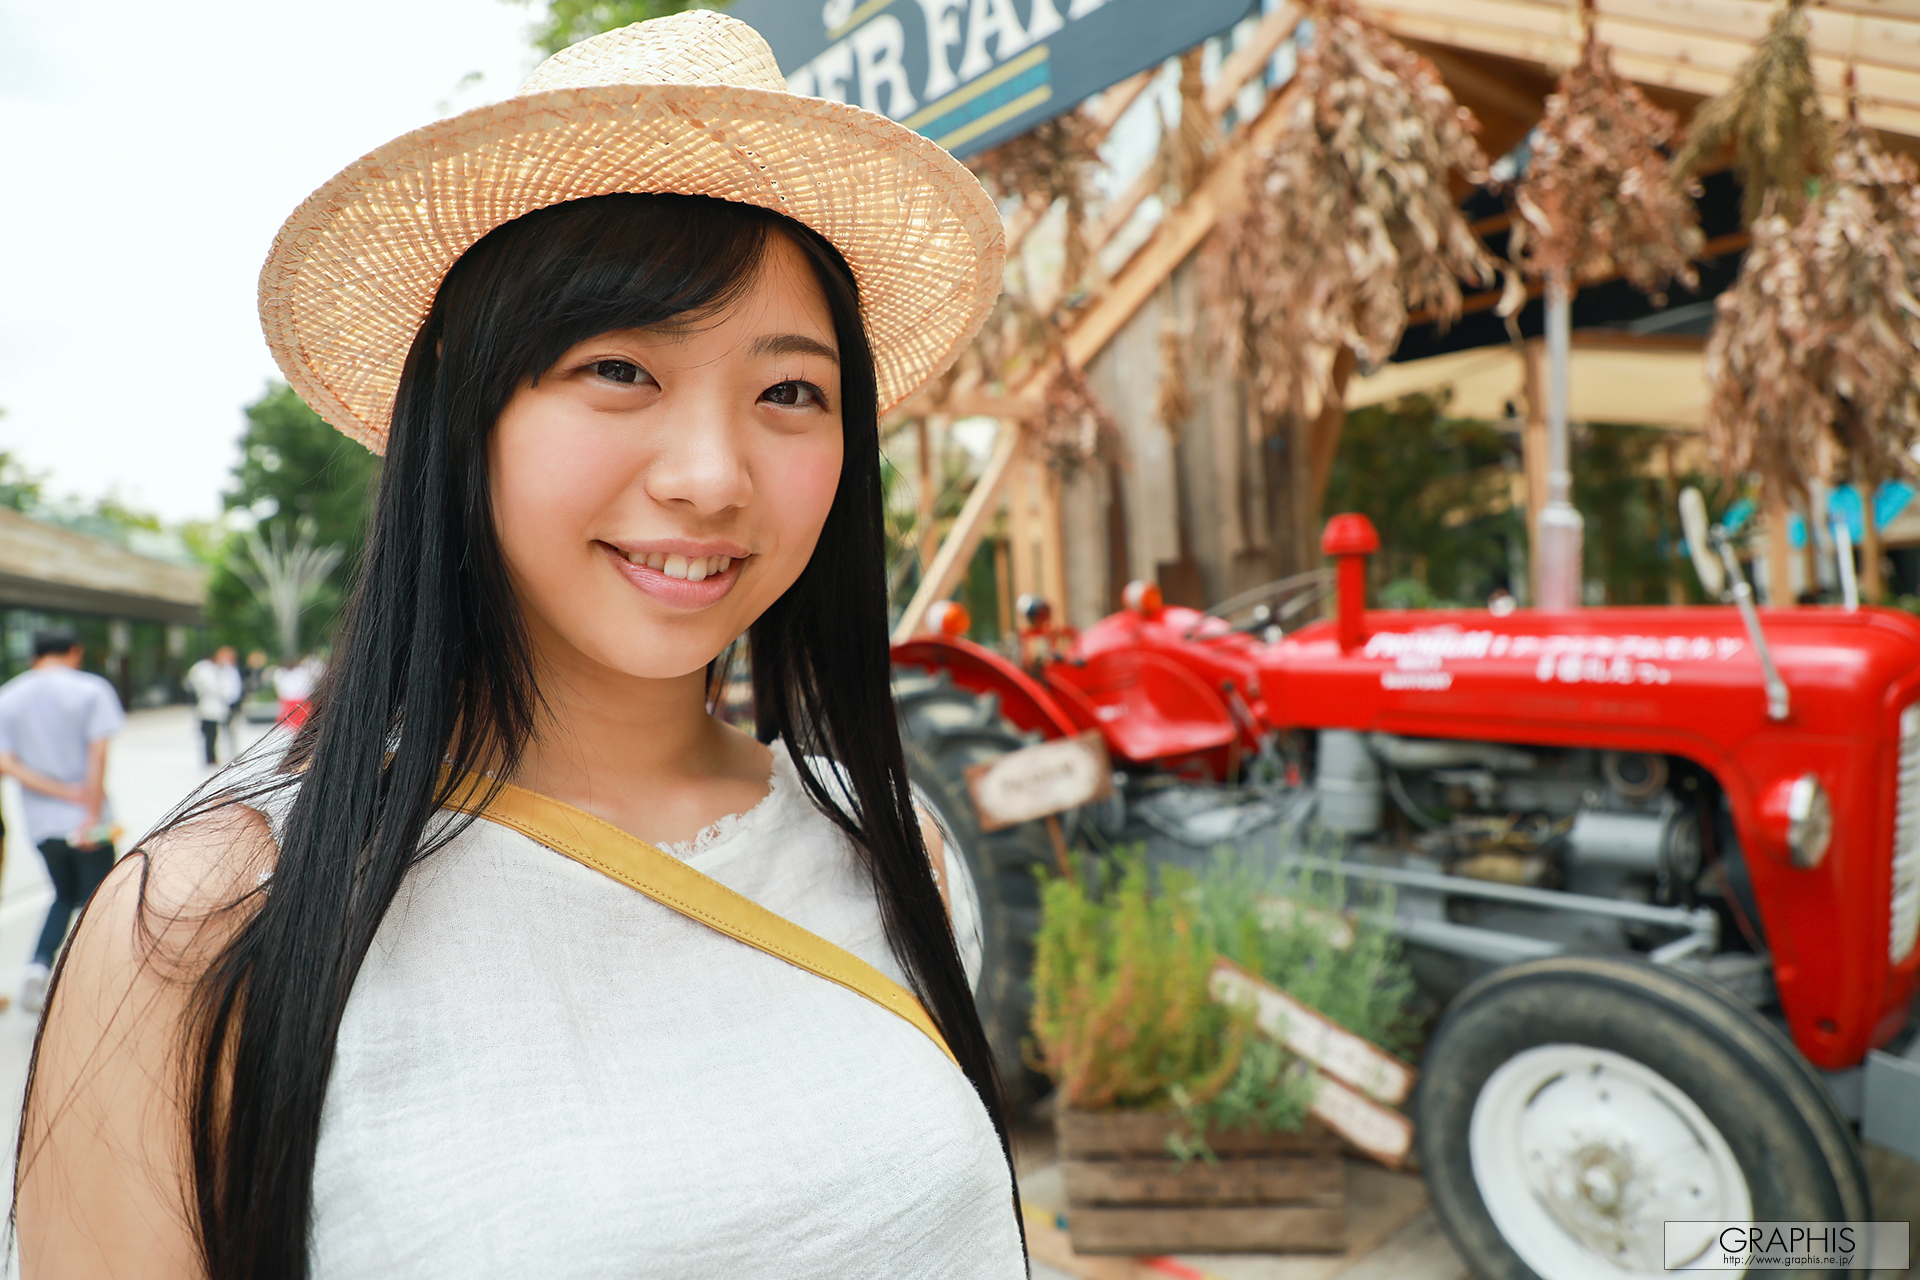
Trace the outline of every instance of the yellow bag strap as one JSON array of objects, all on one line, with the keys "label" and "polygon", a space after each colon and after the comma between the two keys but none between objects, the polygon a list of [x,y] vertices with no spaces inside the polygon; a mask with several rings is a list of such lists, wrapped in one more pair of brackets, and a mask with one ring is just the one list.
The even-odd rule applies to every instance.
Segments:
[{"label": "yellow bag strap", "polygon": [[597,816],[563,802],[510,784],[501,784],[489,800],[490,780],[472,776],[446,805],[513,830],[723,934],[837,984],[882,1006],[916,1027],[958,1065],[945,1039],[916,997],[863,960]]}]

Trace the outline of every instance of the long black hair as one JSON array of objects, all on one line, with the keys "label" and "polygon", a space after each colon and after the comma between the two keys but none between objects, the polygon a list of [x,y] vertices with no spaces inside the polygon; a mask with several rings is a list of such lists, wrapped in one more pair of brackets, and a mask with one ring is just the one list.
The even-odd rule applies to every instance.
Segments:
[{"label": "long black hair", "polygon": [[771,236],[785,235],[807,255],[828,304],[839,348],[845,462],[814,554],[794,584],[750,628],[749,649],[759,737],[783,737],[797,760],[825,755],[846,770],[852,804],[804,767],[799,776],[812,801],[849,835],[876,893],[889,944],[1008,1145],[1000,1085],[915,820],[890,691],[875,373],[852,274],[842,257],[813,231],[766,209],[686,195],[608,195],[552,206],[500,226],[468,251],[448,274],[405,362],[361,573],[328,673],[278,775],[245,795],[230,790],[199,808],[299,782],[286,813],[273,874],[192,990],[185,1041],[192,1212],[210,1280],[306,1277],[314,1157],[339,1026],[359,967],[404,876],[457,830],[432,822],[457,777],[480,770],[501,778],[514,770],[542,712],[533,659],[496,536],[489,487],[487,437],[510,396],[582,339],[718,310],[751,285]]}]

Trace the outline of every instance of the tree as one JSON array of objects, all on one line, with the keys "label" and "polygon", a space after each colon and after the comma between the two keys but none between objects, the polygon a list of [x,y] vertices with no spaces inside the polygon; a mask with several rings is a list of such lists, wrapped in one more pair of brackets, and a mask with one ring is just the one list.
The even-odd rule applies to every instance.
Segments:
[{"label": "tree", "polygon": [[550,55],[590,36],[634,23],[694,8],[722,9],[727,0],[712,0],[706,3],[691,3],[687,0],[549,0],[545,14],[531,34],[536,47]]},{"label": "tree", "polygon": [[33,511],[44,499],[45,474],[29,472],[10,452],[0,452],[0,506],[24,513]]},{"label": "tree", "polygon": [[1480,601],[1495,587],[1510,585],[1509,541],[1520,537],[1522,520],[1510,504],[1510,444],[1488,423],[1448,416],[1446,395],[1416,394],[1393,402],[1349,410],[1327,488],[1322,516],[1351,511],[1368,514],[1381,536],[1381,549],[1369,566],[1376,588],[1398,583],[1397,597],[1406,595],[1406,583],[1424,584],[1427,600]]},{"label": "tree", "polygon": [[[311,519],[315,545],[340,547],[341,557],[315,590],[308,607],[329,618],[344,600],[364,543],[366,519],[379,470],[379,458],[327,425],[285,384],[276,384],[246,410],[248,425],[240,441],[240,460],[233,469],[234,485],[223,498],[228,512],[246,512],[257,524],[260,536],[270,543],[277,528],[283,540],[291,540],[301,518]],[[270,610],[247,585],[238,569],[250,562],[243,535],[236,532],[219,545],[209,583],[207,613],[218,640],[247,648],[278,649],[278,630]]]},{"label": "tree", "polygon": [[343,555],[343,549],[336,544],[315,546],[316,522],[305,515],[297,520],[292,545],[288,546],[285,524],[276,524],[264,540],[256,527],[241,535],[249,564],[236,557],[229,567],[269,609],[274,621],[281,661],[291,664],[303,654],[300,622],[305,611]]}]

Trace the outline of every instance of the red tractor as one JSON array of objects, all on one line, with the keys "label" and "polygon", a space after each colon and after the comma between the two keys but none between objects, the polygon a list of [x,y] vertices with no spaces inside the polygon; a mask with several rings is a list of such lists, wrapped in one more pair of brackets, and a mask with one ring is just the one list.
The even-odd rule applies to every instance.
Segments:
[{"label": "red tractor", "polygon": [[1287,620],[1331,574],[1306,575],[1205,613],[1162,604],[1154,587],[1136,583],[1125,608],[1073,637],[1049,631],[1042,607],[1029,607],[1023,662],[938,631],[895,645],[896,687],[916,777],[968,856],[983,907],[987,967],[979,1002],[1007,1069],[1018,1073],[1036,898],[1031,866],[1054,857],[1038,823],[983,834],[960,780],[962,769],[1028,743],[1098,730],[1118,771],[1114,799],[1071,819],[1172,858],[1230,843],[1286,855],[1305,838],[1339,844],[1346,881],[1391,886],[1394,921],[1424,988],[1450,1003],[1428,1045],[1417,1107],[1420,1155],[1438,1214],[1478,1275],[1546,1280],[1665,1275],[1663,1251],[1705,1251],[1710,1239],[1665,1239],[1664,1222],[1869,1219],[1860,1138],[1920,1157],[1920,1042],[1914,1020],[1920,920],[1920,621],[1892,610],[1758,609],[1734,569],[1735,607],[1366,612],[1364,562],[1378,541],[1364,516],[1331,520],[1322,548],[1338,562],[1338,616],[1287,631]]}]

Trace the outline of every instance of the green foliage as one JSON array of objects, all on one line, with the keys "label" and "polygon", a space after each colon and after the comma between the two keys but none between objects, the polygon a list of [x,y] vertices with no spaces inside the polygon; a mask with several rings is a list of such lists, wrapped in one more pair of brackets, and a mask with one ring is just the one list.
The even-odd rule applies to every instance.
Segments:
[{"label": "green foliage", "polygon": [[1063,1104],[1076,1108],[1174,1109],[1190,1130],[1172,1141],[1175,1155],[1209,1157],[1204,1134],[1234,1128],[1298,1129],[1311,1105],[1316,1077],[1310,1068],[1253,1030],[1251,1011],[1215,1004],[1207,985],[1216,959],[1227,958],[1377,1045],[1404,1052],[1414,1032],[1404,1010],[1414,986],[1396,939],[1372,918],[1347,909],[1347,886],[1330,863],[1313,862],[1291,875],[1259,866],[1224,848],[1200,876],[1174,868],[1161,869],[1157,892],[1141,852],[1116,854],[1117,879],[1100,892],[1056,879],[1045,881],[1034,971],[1034,1032],[1041,1063],[1057,1084]]},{"label": "green foliage", "polygon": [[1261,867],[1230,849],[1221,849],[1201,880],[1197,905],[1197,934],[1219,953],[1356,1034],[1389,1051],[1405,1052],[1415,1031],[1405,1012],[1415,987],[1397,938],[1378,921],[1392,911],[1385,895],[1366,903],[1367,912],[1351,910],[1349,888],[1333,857],[1313,857],[1286,871]]},{"label": "green foliage", "polygon": [[[233,471],[234,483],[224,499],[228,511],[247,510],[257,519],[263,536],[280,526],[290,533],[302,516],[313,519],[316,545],[340,545],[346,555],[315,596],[309,617],[323,620],[306,635],[307,644],[327,633],[356,573],[380,459],[324,423],[286,384],[276,384],[246,410],[248,425],[240,441],[240,459]],[[247,649],[278,650],[271,613],[235,572],[236,559],[247,556],[242,540],[236,533],[213,550],[213,572],[209,580],[207,614],[217,640]]]},{"label": "green foliage", "polygon": [[1573,501],[1584,516],[1583,569],[1586,579],[1604,584],[1607,604],[1664,604],[1672,601],[1675,583],[1687,599],[1698,602],[1704,599],[1692,570],[1687,567],[1677,508],[1678,493],[1689,484],[1701,490],[1715,519],[1737,495],[1734,485],[1697,471],[1668,473],[1667,449],[1678,447],[1673,433],[1650,427],[1590,424],[1581,429],[1576,443]]},{"label": "green foliage", "polygon": [[[1528,543],[1524,508],[1513,504],[1512,476],[1518,448],[1489,424],[1446,416],[1446,397],[1422,394],[1349,412],[1326,494],[1325,513],[1364,511],[1380,533],[1382,549],[1369,565],[1374,597],[1384,608],[1411,609],[1477,605],[1520,570]],[[1737,487],[1701,472],[1680,469],[1666,451],[1679,447],[1673,433],[1650,427],[1590,424],[1579,426],[1573,444],[1574,505],[1585,517],[1583,577],[1602,585],[1605,604],[1662,604],[1703,598],[1687,562],[1675,508],[1680,489],[1691,484],[1703,490],[1710,512],[1719,513],[1738,496]]]},{"label": "green foliage", "polygon": [[1490,424],[1447,416],[1447,395],[1420,394],[1348,412],[1326,492],[1323,513],[1364,512],[1381,535],[1381,552],[1370,559],[1375,588],[1401,579],[1422,583],[1434,599],[1482,600],[1509,578],[1508,544],[1525,538],[1524,513],[1510,509],[1511,475],[1516,458],[1514,446]]},{"label": "green foliage", "polygon": [[634,23],[694,8],[720,9],[725,7],[725,0],[693,4],[686,0],[548,0],[545,13],[532,30],[532,39],[537,48],[549,55],[590,36]]},{"label": "green foliage", "polygon": [[0,506],[20,512],[30,512],[42,503],[44,496],[45,473],[30,472],[9,452],[0,452]]},{"label": "green foliage", "polygon": [[1119,879],[1097,895],[1081,884],[1050,878],[1042,886],[1042,923],[1036,940],[1033,1026],[1041,1059],[1066,1105],[1083,1109],[1158,1109],[1183,1096],[1191,1105],[1209,1102],[1234,1079],[1251,1029],[1248,1017],[1211,1001],[1207,983],[1216,953],[1195,934],[1191,878],[1174,868],[1162,871],[1160,893],[1155,891],[1142,853],[1116,854]]}]

